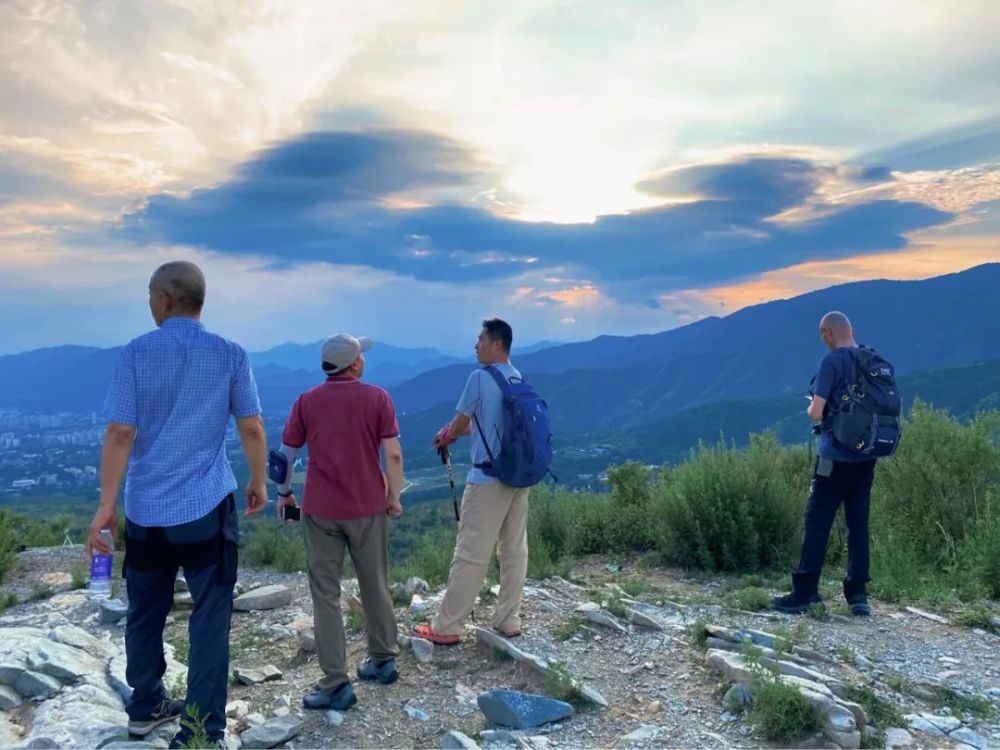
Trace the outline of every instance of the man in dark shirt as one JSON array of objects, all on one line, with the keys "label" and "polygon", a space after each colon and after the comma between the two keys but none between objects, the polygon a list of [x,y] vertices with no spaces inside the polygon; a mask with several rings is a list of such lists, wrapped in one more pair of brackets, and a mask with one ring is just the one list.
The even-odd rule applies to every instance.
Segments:
[{"label": "man in dark shirt", "polygon": [[820,336],[831,351],[822,360],[814,382],[808,416],[821,424],[818,454],[804,518],[804,535],[799,566],[792,576],[792,592],[774,599],[774,609],[787,613],[805,613],[813,603],[821,603],[818,587],[831,527],[839,507],[843,502],[848,535],[848,554],[847,575],[843,583],[844,594],[852,613],[857,616],[868,616],[870,612],[865,587],[869,577],[869,515],[870,493],[874,476],[875,460],[847,450],[837,444],[824,417],[829,414],[828,403],[845,395],[853,363],[854,352],[858,349],[850,321],[843,313],[834,311],[826,314],[820,322]]}]

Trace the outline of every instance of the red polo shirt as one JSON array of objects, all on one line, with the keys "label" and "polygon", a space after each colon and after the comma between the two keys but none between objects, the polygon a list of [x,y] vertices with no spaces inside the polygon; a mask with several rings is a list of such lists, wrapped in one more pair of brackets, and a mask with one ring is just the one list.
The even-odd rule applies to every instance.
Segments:
[{"label": "red polo shirt", "polygon": [[382,439],[399,437],[399,428],[391,398],[382,388],[345,376],[336,376],[301,395],[293,405],[283,433],[283,443],[293,447],[308,446],[309,458],[302,503],[303,512],[310,515],[346,520],[384,513],[388,506],[380,462],[380,447]]}]

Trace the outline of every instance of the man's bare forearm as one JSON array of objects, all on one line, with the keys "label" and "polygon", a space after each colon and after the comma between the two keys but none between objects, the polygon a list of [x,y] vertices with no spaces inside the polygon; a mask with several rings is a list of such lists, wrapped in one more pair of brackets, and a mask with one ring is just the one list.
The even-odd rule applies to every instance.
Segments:
[{"label": "man's bare forearm", "polygon": [[122,479],[125,473],[134,440],[134,431],[123,426],[115,425],[110,425],[106,428],[102,446],[100,466],[100,505],[107,507],[114,507],[120,490]]},{"label": "man's bare forearm", "polygon": [[386,460],[386,472],[388,483],[388,492],[391,497],[399,499],[403,484],[403,458],[401,453],[387,455]]},{"label": "man's bare forearm", "polygon": [[243,451],[249,466],[251,474],[250,480],[252,484],[264,483],[266,479],[266,434],[261,416],[256,416],[237,420],[237,424]]}]

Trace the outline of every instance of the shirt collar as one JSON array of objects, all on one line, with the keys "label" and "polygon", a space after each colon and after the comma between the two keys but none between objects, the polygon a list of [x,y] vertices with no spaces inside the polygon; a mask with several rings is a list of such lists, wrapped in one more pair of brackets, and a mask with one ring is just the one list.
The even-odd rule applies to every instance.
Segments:
[{"label": "shirt collar", "polygon": [[176,316],[165,319],[160,327],[164,329],[175,329],[194,328],[203,330],[204,326],[202,322],[193,318]]}]

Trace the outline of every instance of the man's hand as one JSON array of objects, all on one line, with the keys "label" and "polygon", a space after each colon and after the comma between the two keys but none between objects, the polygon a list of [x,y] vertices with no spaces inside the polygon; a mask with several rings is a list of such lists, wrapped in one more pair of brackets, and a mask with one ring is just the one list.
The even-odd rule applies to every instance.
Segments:
[{"label": "man's hand", "polygon": [[278,496],[276,512],[279,521],[285,524],[293,523],[291,521],[285,520],[283,516],[283,509],[286,507],[297,507],[297,501],[294,492],[286,497]]},{"label": "man's hand", "polygon": [[398,518],[403,512],[402,506],[399,497],[394,497],[390,495],[388,498],[388,504],[387,513],[390,518]]},{"label": "man's hand", "polygon": [[266,485],[263,481],[256,482],[252,481],[247,485],[246,492],[246,508],[245,515],[248,516],[254,515],[262,511],[266,504],[268,499]]},{"label": "man's hand", "polygon": [[91,524],[85,549],[88,562],[94,553],[103,554],[110,554],[112,551],[101,535],[102,530],[106,528],[110,530],[113,538],[117,538],[117,514],[115,506],[102,504],[98,509]]},{"label": "man's hand", "polygon": [[442,427],[434,437],[433,444],[436,449],[450,445],[456,442],[456,438],[452,438],[450,435],[450,423]]}]

